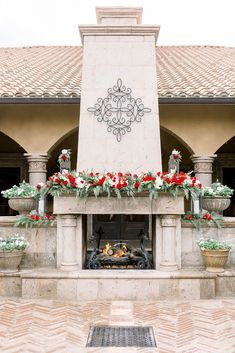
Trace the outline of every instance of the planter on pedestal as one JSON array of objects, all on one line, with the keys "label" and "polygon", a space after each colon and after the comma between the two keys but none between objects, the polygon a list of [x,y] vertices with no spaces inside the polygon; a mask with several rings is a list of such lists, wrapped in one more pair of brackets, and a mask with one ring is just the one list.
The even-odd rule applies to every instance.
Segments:
[{"label": "planter on pedestal", "polygon": [[19,270],[19,266],[23,256],[24,252],[21,250],[15,250],[13,251],[0,251],[0,272],[16,272]]},{"label": "planter on pedestal", "polygon": [[213,213],[219,214],[220,213],[228,208],[231,202],[231,201],[230,197],[216,196],[211,197],[207,196],[209,197],[203,197],[202,200],[202,208]]},{"label": "planter on pedestal", "polygon": [[201,252],[203,257],[204,263],[206,267],[206,271],[215,273],[219,273],[224,272],[224,268],[226,264],[230,250],[210,250],[206,249],[202,250],[201,248]]},{"label": "planter on pedestal", "polygon": [[31,197],[13,197],[8,200],[9,207],[14,210],[20,212],[18,213],[22,216],[31,213],[29,212],[36,208],[36,202],[35,198]]}]

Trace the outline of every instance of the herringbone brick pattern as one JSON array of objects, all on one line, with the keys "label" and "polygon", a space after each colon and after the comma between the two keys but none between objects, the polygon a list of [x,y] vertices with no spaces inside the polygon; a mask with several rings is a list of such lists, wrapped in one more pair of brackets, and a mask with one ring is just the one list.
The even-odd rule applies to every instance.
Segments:
[{"label": "herringbone brick pattern", "polygon": [[[217,300],[208,300],[180,302],[164,301],[152,302],[68,302],[16,299],[2,299],[0,301],[0,352],[15,353],[120,353],[221,353],[235,353],[235,299]],[[153,326],[155,332],[158,348],[85,348],[90,325],[102,325],[140,325]]]}]

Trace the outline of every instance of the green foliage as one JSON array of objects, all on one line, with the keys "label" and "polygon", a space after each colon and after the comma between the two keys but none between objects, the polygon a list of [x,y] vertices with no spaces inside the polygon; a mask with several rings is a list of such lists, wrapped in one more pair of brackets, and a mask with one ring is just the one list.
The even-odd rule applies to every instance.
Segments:
[{"label": "green foliage", "polygon": [[198,240],[197,243],[201,250],[230,250],[232,249],[232,245],[227,243],[228,242],[223,241],[219,241],[211,238],[205,239],[202,238]]},{"label": "green foliage", "polygon": [[35,197],[37,193],[36,189],[37,188],[24,181],[23,182],[19,184],[19,186],[14,185],[13,187],[7,190],[1,192],[3,196],[3,197],[7,198],[22,197]]},{"label": "green foliage", "polygon": [[24,237],[20,236],[17,234],[13,235],[15,236],[4,238],[0,238],[0,251],[5,252],[10,252],[18,250],[25,250],[28,244]]}]

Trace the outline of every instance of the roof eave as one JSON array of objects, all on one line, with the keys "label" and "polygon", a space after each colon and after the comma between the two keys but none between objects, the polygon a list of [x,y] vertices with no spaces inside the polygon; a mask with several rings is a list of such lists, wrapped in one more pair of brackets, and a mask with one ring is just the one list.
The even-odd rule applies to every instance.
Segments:
[{"label": "roof eave", "polygon": [[0,98],[0,104],[80,104],[80,97],[43,97],[45,98],[39,97],[4,97]]},{"label": "roof eave", "polygon": [[[80,97],[43,97],[45,98],[39,97],[0,97],[0,104],[80,104]],[[192,104],[235,104],[235,97],[177,97],[159,97],[159,104],[168,104],[166,105],[175,104],[183,105]]]},{"label": "roof eave", "polygon": [[159,97],[159,104],[181,104],[183,105],[190,104],[235,104],[235,97]]}]

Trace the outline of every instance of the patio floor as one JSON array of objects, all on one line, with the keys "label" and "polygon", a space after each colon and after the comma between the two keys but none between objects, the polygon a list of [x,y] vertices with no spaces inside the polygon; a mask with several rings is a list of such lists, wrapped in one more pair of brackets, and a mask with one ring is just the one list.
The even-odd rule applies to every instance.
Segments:
[{"label": "patio floor", "polygon": [[[9,299],[0,297],[0,352],[21,353],[87,353],[115,353],[120,352],[130,353],[135,352],[156,353],[235,353],[235,298],[212,300],[180,301],[136,302],[123,301],[109,302],[68,302],[44,300]],[[152,326],[154,330],[158,348],[85,348],[90,325],[115,325],[134,326],[132,325]]]}]

